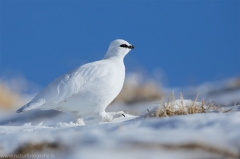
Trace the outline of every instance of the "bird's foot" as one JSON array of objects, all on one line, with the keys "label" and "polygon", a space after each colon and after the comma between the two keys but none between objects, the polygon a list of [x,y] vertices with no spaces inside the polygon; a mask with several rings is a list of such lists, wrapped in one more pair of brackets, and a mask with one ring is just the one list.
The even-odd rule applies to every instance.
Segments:
[{"label": "bird's foot", "polygon": [[75,123],[81,125],[85,125],[84,120],[83,122],[83,118],[76,118],[75,121]]}]

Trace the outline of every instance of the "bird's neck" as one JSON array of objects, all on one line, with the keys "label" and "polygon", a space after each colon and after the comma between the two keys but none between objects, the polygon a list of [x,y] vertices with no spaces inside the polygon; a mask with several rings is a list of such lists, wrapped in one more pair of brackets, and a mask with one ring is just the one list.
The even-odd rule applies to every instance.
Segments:
[{"label": "bird's neck", "polygon": [[122,62],[124,58],[123,56],[110,56],[108,57],[106,56],[102,59],[107,59],[110,60],[115,61],[118,62],[116,61]]},{"label": "bird's neck", "polygon": [[108,56],[108,54],[106,54],[103,59],[104,60],[112,61],[110,62],[118,66],[122,66],[124,69],[125,71],[124,61],[124,57],[126,56],[118,55],[112,56]]},{"label": "bird's neck", "polygon": [[104,59],[111,59],[109,58],[114,59],[122,60],[123,62],[123,60],[126,55],[128,51],[117,48],[113,49],[111,49],[107,51],[106,56],[105,54]]},{"label": "bird's neck", "polygon": [[123,60],[125,56],[125,55],[122,54],[114,55],[109,54],[111,55],[107,54],[106,54],[103,59],[107,59],[118,60],[123,61]]},{"label": "bird's neck", "polygon": [[121,70],[125,72],[124,58],[120,58],[115,56],[116,57],[111,57],[104,60],[110,61],[109,62],[113,64],[111,65],[113,65]]}]

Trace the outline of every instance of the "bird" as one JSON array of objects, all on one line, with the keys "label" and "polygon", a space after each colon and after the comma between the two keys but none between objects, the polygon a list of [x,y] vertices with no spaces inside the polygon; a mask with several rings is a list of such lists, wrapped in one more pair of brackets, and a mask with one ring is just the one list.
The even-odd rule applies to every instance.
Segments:
[{"label": "bird", "polygon": [[24,112],[30,110],[36,109],[45,110],[56,110],[62,112],[71,114],[74,118],[77,124],[85,125],[84,118],[93,117],[99,122],[110,122],[115,119],[120,117],[125,116],[123,111],[113,112],[106,112],[105,110],[108,105],[115,99],[120,92],[123,86],[125,78],[125,71],[124,58],[131,50],[135,48],[133,45],[122,39],[117,39],[111,42],[105,55],[101,60],[85,64],[74,69],[62,75],[54,80],[48,85],[36,96],[28,103],[16,111],[16,113]]}]

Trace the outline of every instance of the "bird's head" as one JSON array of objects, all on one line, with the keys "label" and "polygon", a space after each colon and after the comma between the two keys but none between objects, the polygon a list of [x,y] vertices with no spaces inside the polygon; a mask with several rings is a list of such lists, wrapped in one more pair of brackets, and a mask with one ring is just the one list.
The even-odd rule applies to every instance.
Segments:
[{"label": "bird's head", "polygon": [[113,57],[114,56],[118,56],[123,58],[130,50],[134,48],[134,46],[130,44],[126,41],[121,39],[117,39],[117,40],[112,41],[109,46],[108,50],[105,56],[105,58]]}]

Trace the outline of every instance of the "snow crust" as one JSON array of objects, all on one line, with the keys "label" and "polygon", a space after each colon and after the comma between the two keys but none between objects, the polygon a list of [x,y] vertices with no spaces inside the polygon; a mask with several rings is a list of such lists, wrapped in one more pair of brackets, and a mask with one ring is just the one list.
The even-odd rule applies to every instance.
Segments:
[{"label": "snow crust", "polygon": [[[54,125],[45,125],[44,122],[34,123],[24,123],[21,125],[10,125],[0,126],[0,140],[1,154],[14,154],[18,148],[24,145],[29,144],[55,143],[64,146],[66,149],[62,151],[55,150],[53,154],[59,158],[69,157],[68,158],[116,158],[143,158],[147,157],[154,158],[160,157],[167,158],[177,157],[178,158],[187,158],[185,157],[196,158],[199,154],[202,157],[211,157],[216,158],[223,155],[217,151],[226,153],[231,157],[237,156],[240,148],[240,112],[232,113],[217,113],[199,114],[161,118],[146,118],[129,115],[115,120],[111,123],[103,123],[99,125],[91,125],[83,126],[70,122],[59,122]],[[189,148],[183,145],[195,145],[195,148]],[[58,115],[59,120],[64,116]]]}]

